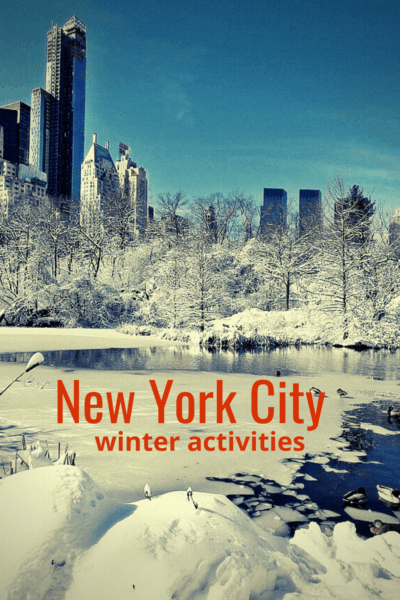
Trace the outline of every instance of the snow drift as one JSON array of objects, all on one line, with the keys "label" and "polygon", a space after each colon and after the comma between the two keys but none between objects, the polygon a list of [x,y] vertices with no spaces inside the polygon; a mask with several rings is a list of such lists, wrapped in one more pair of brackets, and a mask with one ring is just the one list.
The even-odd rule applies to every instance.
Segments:
[{"label": "snow drift", "polygon": [[2,517],[0,526],[2,577],[0,581],[0,597],[9,600],[81,600],[91,598],[98,600],[162,600],[170,599],[289,600],[335,598],[342,600],[375,599],[393,600],[398,597],[398,575],[400,571],[400,536],[393,531],[367,541],[358,537],[352,523],[337,524],[331,537],[326,537],[315,522],[297,532],[292,540],[283,539],[261,529],[225,497],[193,492],[198,508],[187,498],[186,492],[173,492],[127,505],[117,504],[104,494],[87,474],[74,466],[54,466],[19,473],[0,482],[0,509]]}]

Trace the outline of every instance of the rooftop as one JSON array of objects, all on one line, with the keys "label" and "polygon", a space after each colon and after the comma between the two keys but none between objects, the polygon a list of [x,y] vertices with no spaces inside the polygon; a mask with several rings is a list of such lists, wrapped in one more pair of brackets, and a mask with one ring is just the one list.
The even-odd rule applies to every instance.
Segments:
[{"label": "rooftop", "polygon": [[75,28],[77,28],[81,30],[86,33],[86,28],[85,24],[74,15],[63,25],[63,31]]}]

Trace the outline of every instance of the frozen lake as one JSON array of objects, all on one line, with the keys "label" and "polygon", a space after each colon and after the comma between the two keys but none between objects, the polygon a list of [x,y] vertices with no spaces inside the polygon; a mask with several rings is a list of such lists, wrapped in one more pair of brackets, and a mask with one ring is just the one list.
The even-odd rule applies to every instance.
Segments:
[{"label": "frozen lake", "polygon": [[[333,511],[345,519],[342,498],[347,491],[363,486],[371,498],[366,508],[393,514],[376,497],[376,484],[400,487],[400,471],[398,463],[400,420],[387,418],[387,407],[397,403],[400,368],[397,354],[386,351],[358,351],[336,348],[293,347],[251,352],[210,352],[184,347],[166,348],[136,348],[71,350],[44,352],[46,366],[38,368],[32,381],[16,384],[4,396],[0,421],[3,448],[7,453],[18,446],[21,430],[52,443],[60,439],[73,444],[78,453],[78,464],[120,500],[131,501],[141,497],[144,483],[149,482],[156,494],[189,486],[195,489],[227,494],[234,499],[249,494],[275,505],[297,506],[312,518],[318,519],[318,509]],[[289,414],[285,425],[275,421],[267,425],[254,424],[249,417],[248,402],[251,386],[261,377],[274,383],[277,397],[279,382],[285,380],[288,390],[294,382],[300,382],[300,390],[307,391],[313,384],[327,393],[318,430],[307,432],[305,426],[291,422]],[[61,378],[72,397],[73,380],[80,378],[82,394],[97,389],[99,393],[135,390],[134,419],[128,426],[104,422],[94,425],[85,422],[73,423],[69,415],[61,425],[56,423],[56,380]],[[305,452],[204,452],[188,452],[187,445],[192,436],[238,435],[242,438],[253,432],[271,434],[272,429],[279,435],[305,435]],[[215,390],[216,379],[223,379],[225,392],[236,391],[236,424],[215,423],[215,406],[208,410],[206,423],[199,423],[198,415],[188,424],[177,423],[174,403],[177,392],[190,391],[196,399],[201,391]],[[123,429],[124,434],[142,436],[147,432],[153,436],[178,434],[180,438],[176,452],[98,452],[93,437],[116,435]],[[149,379],[155,379],[162,390],[167,379],[174,379],[173,400],[167,404],[165,425],[157,422],[157,408],[149,386]],[[1,384],[19,372],[32,353],[18,353],[0,355]],[[349,395],[342,399],[335,394],[337,387],[345,388]],[[359,532],[368,535],[368,524],[357,522]],[[281,378],[274,376],[279,369]]]}]

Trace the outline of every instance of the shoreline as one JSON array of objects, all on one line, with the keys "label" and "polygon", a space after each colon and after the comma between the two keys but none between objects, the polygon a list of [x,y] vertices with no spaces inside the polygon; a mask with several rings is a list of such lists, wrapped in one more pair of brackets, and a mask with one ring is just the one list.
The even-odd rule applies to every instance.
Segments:
[{"label": "shoreline", "polygon": [[153,336],[129,336],[114,329],[94,329],[84,328],[80,329],[54,328],[8,327],[2,326],[0,330],[0,354],[23,352],[74,350],[125,348],[143,348],[161,346],[180,346],[184,342],[166,340]]},{"label": "shoreline", "polygon": [[170,328],[159,328],[154,326],[126,323],[110,329],[74,328],[37,328],[4,326],[0,327],[0,353],[41,351],[125,348],[142,348],[186,345],[225,350],[251,350],[257,348],[266,349],[291,346],[324,346],[358,350],[375,349],[400,350],[400,316],[396,310],[387,311],[380,320],[353,316],[347,324],[341,316],[315,309],[294,309],[287,311],[263,311],[253,308],[227,317],[210,321],[202,332],[190,329]]},{"label": "shoreline", "polygon": [[307,345],[346,348],[359,350],[368,349],[384,349],[395,350],[400,349],[400,318],[395,310],[389,312],[379,321],[366,318],[362,320],[355,316],[346,324],[341,316],[314,309],[294,309],[287,311],[262,311],[258,309],[249,309],[231,316],[210,321],[203,332],[184,329],[158,329],[154,327],[127,324],[119,326],[118,331],[131,335],[157,335],[162,339],[194,345],[212,349],[250,350],[256,348],[270,348]]}]

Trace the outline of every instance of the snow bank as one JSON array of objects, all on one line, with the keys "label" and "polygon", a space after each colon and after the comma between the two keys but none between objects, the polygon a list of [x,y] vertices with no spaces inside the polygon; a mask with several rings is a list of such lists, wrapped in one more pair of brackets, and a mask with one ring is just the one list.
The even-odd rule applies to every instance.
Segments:
[{"label": "snow bank", "polygon": [[[332,537],[327,538],[315,523],[311,524],[308,530],[298,530],[290,543],[295,546],[297,550],[302,550],[324,567],[324,572],[319,571],[316,579],[320,580],[318,587],[324,588],[324,595],[312,594],[310,589],[310,597],[328,598],[340,598],[340,600],[356,600],[381,598],[385,600],[395,599],[398,594],[398,585],[396,581],[399,573],[400,537],[398,533],[392,532],[366,540],[359,538],[356,533],[354,524],[347,522],[336,524]],[[301,594],[292,598],[302,598]]]},{"label": "snow bank", "polygon": [[352,346],[377,348],[384,347],[400,347],[400,339],[399,320],[396,314],[392,314],[378,322],[369,321],[365,324],[353,316],[345,334],[345,328],[340,317],[331,313],[315,310],[292,310],[285,312],[274,311],[266,312],[256,309],[250,309],[225,319],[220,319],[212,322],[205,332],[201,335],[200,343],[204,345],[214,345],[218,347],[251,347],[260,346],[269,347],[299,344],[328,344],[348,347]]},{"label": "snow bank", "polygon": [[400,348],[400,318],[395,310],[387,314],[379,321],[368,320],[362,321],[353,315],[349,324],[345,329],[341,316],[313,309],[304,309],[285,311],[273,311],[267,312],[253,308],[226,318],[210,321],[204,332],[199,333],[188,330],[159,329],[150,327],[139,327],[132,325],[124,325],[119,331],[136,335],[157,335],[164,339],[218,348],[247,348],[262,347],[266,348],[299,344],[327,344],[346,347]]},{"label": "snow bank", "polygon": [[92,544],[99,535],[99,527],[110,515],[127,510],[105,496],[89,476],[78,468],[71,466],[51,466],[22,472],[0,480],[0,511],[1,517],[0,528],[2,576],[0,580],[0,598],[13,600],[53,598],[57,597],[55,590],[66,590],[71,582],[72,564],[78,553]]},{"label": "snow bank", "polygon": [[[129,505],[116,504],[103,494],[92,480],[77,467],[60,466],[24,472],[2,480],[0,486],[0,509],[2,517],[0,525],[2,577],[0,581],[0,598],[7,600],[56,600],[117,599],[164,600],[173,598],[183,600],[302,600],[332,598],[356,600],[378,598],[388,600],[397,598],[400,567],[400,536],[393,531],[366,541],[358,537],[351,523],[336,524],[332,537],[326,537],[315,522],[297,532],[291,541],[277,537],[261,529],[225,497],[194,492],[197,510],[184,492],[173,492]],[[302,519],[302,515],[280,510],[274,514],[284,523],[286,517]]]},{"label": "snow bank", "polygon": [[46,351],[65,350],[91,349],[128,348],[142,348],[160,346],[170,346],[175,344],[160,339],[156,332],[154,337],[144,337],[140,334],[128,337],[114,329],[65,328],[61,329],[45,328],[38,329],[30,327],[11,327],[1,326],[0,351],[1,353]]}]

